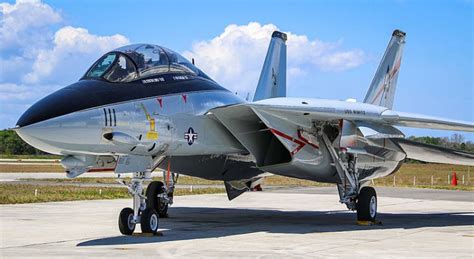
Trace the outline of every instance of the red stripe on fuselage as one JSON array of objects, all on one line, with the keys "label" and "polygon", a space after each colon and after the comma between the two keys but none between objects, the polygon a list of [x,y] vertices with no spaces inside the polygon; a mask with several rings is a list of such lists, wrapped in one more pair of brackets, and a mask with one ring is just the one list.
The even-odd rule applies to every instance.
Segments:
[{"label": "red stripe on fuselage", "polygon": [[317,149],[319,149],[319,146],[310,142],[305,138],[303,137],[300,130],[298,130],[298,137],[307,144],[308,144]]},{"label": "red stripe on fuselage", "polygon": [[311,145],[313,147],[318,149],[319,147],[316,145],[311,143],[303,137],[302,136],[299,130],[298,133],[298,137],[301,139],[296,139],[291,136],[284,133],[275,129],[272,129],[271,127],[270,131],[274,134],[278,136],[282,137],[293,142],[299,146],[290,152],[292,156],[296,154],[298,152],[307,144]]}]

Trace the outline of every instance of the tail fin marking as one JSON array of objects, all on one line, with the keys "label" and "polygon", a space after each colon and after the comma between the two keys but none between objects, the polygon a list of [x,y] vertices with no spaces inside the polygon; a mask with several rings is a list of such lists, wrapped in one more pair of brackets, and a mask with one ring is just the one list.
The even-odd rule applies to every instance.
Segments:
[{"label": "tail fin marking", "polygon": [[253,99],[253,101],[277,97],[286,97],[286,44],[287,36],[285,33],[274,31],[270,43],[257,87]]},{"label": "tail fin marking", "polygon": [[393,106],[397,80],[401,62],[406,33],[399,30],[395,30],[385,52],[369,88],[364,100],[364,103],[370,103],[386,107],[391,109]]}]

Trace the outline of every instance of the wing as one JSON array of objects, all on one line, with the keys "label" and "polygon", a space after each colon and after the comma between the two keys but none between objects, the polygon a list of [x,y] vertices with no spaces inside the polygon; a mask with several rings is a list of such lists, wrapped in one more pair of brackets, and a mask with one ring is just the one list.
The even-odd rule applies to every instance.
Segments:
[{"label": "wing", "polygon": [[396,114],[396,118],[394,121],[390,121],[390,119],[385,119],[394,125],[419,128],[426,128],[435,129],[448,130],[463,131],[474,132],[474,124],[471,122],[462,121],[436,117],[432,116],[401,112],[393,112]]},{"label": "wing", "polygon": [[357,103],[342,101],[318,99],[306,98],[274,98],[246,104],[242,104],[259,111],[265,111],[287,117],[287,120],[294,120],[295,123],[307,123],[313,120],[337,120],[344,119],[344,120],[373,122],[386,125],[402,126],[411,127],[450,130],[474,132],[474,123],[470,122],[440,118],[432,116],[415,114],[395,111],[379,106],[363,103]]},{"label": "wing", "polygon": [[397,143],[398,143],[405,152],[408,158],[426,162],[439,163],[454,164],[474,166],[474,154],[459,151],[441,147],[412,141],[405,139],[392,139]]},{"label": "wing", "polygon": [[[447,150],[436,150],[431,148],[395,142],[394,146],[387,147],[384,139],[404,138],[404,134],[392,126],[403,126],[465,131],[474,132],[474,123],[405,113],[389,110],[388,108],[365,103],[358,103],[341,101],[305,98],[272,98],[250,103],[246,103],[216,108],[210,111],[250,153],[256,157],[258,167],[267,166],[269,170],[275,165],[293,161],[293,156],[301,150],[306,152],[310,158],[312,150],[304,150],[308,146],[320,146],[321,140],[315,139],[311,140],[315,127],[327,125],[334,127],[342,125],[339,147],[352,149],[353,152],[362,152],[366,155],[371,152],[366,147],[375,145],[384,149],[389,149],[392,155],[376,152],[372,154],[374,160],[387,161],[387,156],[395,157],[393,161],[400,161],[404,159],[399,156],[400,151],[412,158],[430,162],[449,163],[472,164],[474,157],[465,155],[462,161],[452,155],[437,155],[429,158],[428,151],[432,154],[440,154]],[[336,141],[336,135],[331,139]],[[421,155],[424,151],[425,155]]]}]

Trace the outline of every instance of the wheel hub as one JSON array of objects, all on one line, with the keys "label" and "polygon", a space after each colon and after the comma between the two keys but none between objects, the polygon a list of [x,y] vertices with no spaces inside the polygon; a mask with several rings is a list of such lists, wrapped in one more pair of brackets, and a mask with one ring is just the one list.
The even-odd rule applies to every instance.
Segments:
[{"label": "wheel hub", "polygon": [[370,202],[369,210],[370,216],[371,218],[375,218],[377,210],[377,201],[375,196],[372,196]]},{"label": "wheel hub", "polygon": [[135,223],[133,221],[133,216],[134,218],[133,214],[130,214],[128,217],[128,218],[127,222],[128,226],[129,229],[133,229],[135,225]]},{"label": "wheel hub", "polygon": [[150,218],[150,227],[152,230],[156,230],[158,227],[158,219],[157,215],[153,214]]}]

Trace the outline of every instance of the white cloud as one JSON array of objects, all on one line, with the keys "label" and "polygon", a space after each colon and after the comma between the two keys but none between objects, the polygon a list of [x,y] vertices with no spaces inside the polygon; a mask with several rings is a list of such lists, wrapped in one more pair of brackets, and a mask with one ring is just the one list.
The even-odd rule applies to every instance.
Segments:
[{"label": "white cloud", "polygon": [[13,127],[22,113],[33,103],[51,93],[63,87],[63,85],[29,85],[10,83],[0,83],[0,129],[11,127]]},{"label": "white cloud", "polygon": [[[212,39],[195,43],[190,51],[183,53],[187,58],[195,58],[196,64],[212,77],[229,89],[239,92],[239,95],[244,96],[248,93],[252,94],[257,83],[258,79],[268,46],[270,37],[273,31],[279,30],[277,26],[270,24],[263,25],[253,22],[246,25],[230,25],[225,28],[223,33]],[[341,42],[324,42],[318,39],[310,39],[305,35],[299,35],[287,32],[288,38],[287,44],[288,78],[289,87],[293,78],[304,76],[317,69],[324,71],[340,71],[357,67],[365,61],[365,53],[360,50],[341,50]]]},{"label": "white cloud", "polygon": [[82,75],[87,67],[91,65],[98,57],[106,52],[129,43],[128,39],[122,35],[118,34],[110,36],[100,36],[89,33],[87,29],[68,26],[56,31],[54,38],[54,46],[49,49],[44,49],[40,51],[32,67],[32,71],[24,76],[24,81],[30,83],[36,83],[40,81],[47,81],[65,79],[70,80],[72,75],[76,75],[76,81],[78,74]]},{"label": "white cloud", "polygon": [[104,53],[117,47],[128,44],[129,40],[125,36],[118,34],[109,36],[95,35],[91,33],[86,29],[66,26],[59,11],[44,3],[39,0],[17,0],[16,4],[0,3],[0,128],[12,127],[22,112],[37,100],[54,91],[78,80],[89,66]]},{"label": "white cloud", "polygon": [[14,4],[0,3],[0,16],[1,20],[0,25],[0,50],[22,47],[29,45],[34,49],[37,47],[42,47],[51,35],[48,26],[51,25],[56,24],[62,21],[61,15],[50,7],[49,5],[42,3],[38,0],[19,0]]},{"label": "white cloud", "polygon": [[[14,4],[0,3],[0,108],[1,128],[14,126],[14,122],[27,107],[42,97],[68,84],[75,82],[96,59],[109,50],[130,43],[124,35],[96,35],[83,28],[66,26],[60,12],[39,0],[19,0]],[[186,57],[194,57],[198,66],[230,90],[237,91],[242,96],[253,93],[265,56],[271,33],[279,28],[272,24],[250,23],[246,25],[229,25],[216,38],[195,43],[190,50],[184,53]],[[288,79],[290,86],[292,78],[306,76],[315,69],[327,71],[338,71],[356,67],[364,61],[365,55],[361,50],[341,50],[341,42],[326,42],[316,39],[309,39],[304,35],[298,35],[288,32]]]}]

